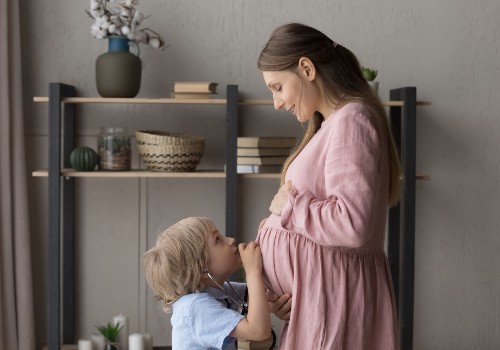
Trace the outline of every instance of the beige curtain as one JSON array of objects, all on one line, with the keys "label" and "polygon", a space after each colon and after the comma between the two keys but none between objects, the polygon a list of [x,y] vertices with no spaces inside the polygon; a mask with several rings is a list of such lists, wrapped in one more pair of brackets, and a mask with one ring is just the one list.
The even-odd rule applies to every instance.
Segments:
[{"label": "beige curtain", "polygon": [[24,127],[22,105],[22,93],[19,0],[0,0],[0,231],[0,349],[11,350],[35,350],[34,308],[33,300],[30,240],[24,142]]}]

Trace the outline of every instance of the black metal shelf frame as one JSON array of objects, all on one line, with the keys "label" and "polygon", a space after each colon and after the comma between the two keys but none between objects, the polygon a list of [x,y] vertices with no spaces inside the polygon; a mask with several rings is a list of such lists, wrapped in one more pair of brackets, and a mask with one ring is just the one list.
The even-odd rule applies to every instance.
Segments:
[{"label": "black metal shelf frame", "polygon": [[[48,180],[49,184],[48,225],[48,350],[60,349],[61,344],[73,344],[75,340],[75,277],[74,216],[75,178],[60,176],[61,168],[71,168],[69,157],[75,145],[75,104],[62,102],[64,98],[75,97],[75,87],[61,83],[49,83],[49,159]],[[226,138],[227,147],[226,156],[227,171],[226,178],[226,233],[231,234],[236,233],[236,193],[237,185],[236,162],[237,126],[238,114],[238,87],[234,85],[227,85]]]},{"label": "black metal shelf frame", "polygon": [[[62,103],[64,98],[76,97],[75,86],[60,83],[49,83],[49,114],[48,231],[48,350],[59,350],[62,344],[73,344],[75,340],[75,281],[74,212],[75,178],[61,176],[61,169],[70,167],[69,156],[75,145],[75,103]],[[401,348],[411,350],[413,340],[413,297],[414,271],[415,202],[416,126],[416,87],[405,87],[390,91],[390,100],[404,102],[404,107],[390,107],[390,116],[396,141],[399,147],[404,177],[402,183],[402,198],[398,206],[391,209],[389,213],[388,236],[388,254],[395,291],[398,310]],[[238,85],[227,85],[226,121],[226,233],[231,234],[237,233],[237,197],[238,179],[236,169],[237,134],[238,126]]]},{"label": "black metal shelf frame", "polygon": [[415,222],[415,213],[416,163],[416,109],[417,103],[415,86],[390,90],[390,100],[399,100],[404,102],[403,107],[390,107],[389,115],[396,143],[399,149],[403,177],[401,185],[401,198],[399,204],[389,210],[388,225],[388,258],[390,264],[398,313],[400,350],[413,350],[413,328],[414,294]]}]

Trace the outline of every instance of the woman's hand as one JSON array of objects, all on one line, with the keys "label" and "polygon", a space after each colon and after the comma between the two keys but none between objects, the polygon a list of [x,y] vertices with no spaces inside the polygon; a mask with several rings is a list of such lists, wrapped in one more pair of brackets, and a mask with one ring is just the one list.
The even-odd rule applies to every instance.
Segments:
[{"label": "woman's hand", "polygon": [[289,195],[292,190],[292,184],[290,180],[288,180],[285,184],[281,186],[279,190],[274,197],[269,208],[270,212],[278,216],[281,216],[282,209],[287,201]]},{"label": "woman's hand", "polygon": [[268,301],[269,308],[270,312],[276,315],[280,319],[284,321],[290,321],[290,316],[292,299],[289,294],[285,294],[279,297],[271,291],[267,290],[266,294]]}]

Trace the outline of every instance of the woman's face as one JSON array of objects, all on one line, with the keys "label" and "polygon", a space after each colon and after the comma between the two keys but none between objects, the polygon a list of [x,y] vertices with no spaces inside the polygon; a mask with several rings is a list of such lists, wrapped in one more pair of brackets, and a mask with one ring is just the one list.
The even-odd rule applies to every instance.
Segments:
[{"label": "woman's face", "polygon": [[242,261],[239,255],[239,251],[234,238],[223,236],[216,228],[212,232],[207,234],[207,241],[210,257],[210,266],[209,271],[213,278],[222,283],[241,266]]},{"label": "woman's face", "polygon": [[317,101],[318,95],[308,78],[303,76],[303,72],[299,70],[298,72],[288,71],[263,71],[263,77],[266,85],[273,94],[274,105],[277,110],[284,108],[286,110],[292,112],[299,122],[303,122],[307,121],[313,117],[314,113],[317,109]]}]

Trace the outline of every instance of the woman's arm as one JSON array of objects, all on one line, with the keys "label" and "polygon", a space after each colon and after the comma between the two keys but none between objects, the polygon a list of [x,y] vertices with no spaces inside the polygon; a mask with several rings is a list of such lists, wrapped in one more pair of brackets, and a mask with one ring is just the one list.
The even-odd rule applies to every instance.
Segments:
[{"label": "woman's arm", "polygon": [[259,244],[255,242],[251,242],[247,244],[243,243],[239,245],[239,251],[245,270],[248,292],[248,313],[246,318],[242,319],[230,334],[232,336],[239,339],[254,340],[258,341],[267,339],[271,333],[271,320],[267,300],[266,291],[262,276],[262,258]]},{"label": "woman's arm", "polygon": [[[323,198],[319,198],[315,195],[309,192],[293,189],[288,196],[281,212],[281,222],[284,227],[299,233],[322,245],[356,247],[363,246],[368,240],[372,232],[373,217],[378,203],[378,192],[382,179],[379,168],[381,155],[379,135],[373,124],[365,114],[359,111],[352,111],[341,116],[336,114],[334,122],[329,131],[331,133],[326,156],[324,170],[325,181]],[[306,172],[310,169],[301,169]]]}]

